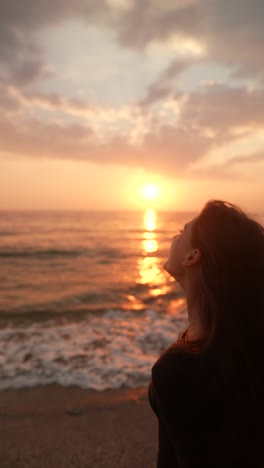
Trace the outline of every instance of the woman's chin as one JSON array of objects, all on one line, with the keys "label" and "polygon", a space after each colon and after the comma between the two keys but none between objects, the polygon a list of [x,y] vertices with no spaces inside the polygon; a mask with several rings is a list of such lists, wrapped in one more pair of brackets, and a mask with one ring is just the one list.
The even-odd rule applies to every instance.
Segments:
[{"label": "woman's chin", "polygon": [[163,267],[166,272],[171,276],[183,287],[183,283],[181,277],[181,276],[178,271],[177,273],[174,267],[173,269],[170,263],[170,261],[169,259],[164,263]]},{"label": "woman's chin", "polygon": [[173,277],[176,279],[175,274],[176,273],[172,270],[174,269],[172,268],[169,260],[167,260],[164,264],[163,266],[164,270],[168,273]]},{"label": "woman's chin", "polygon": [[171,275],[172,275],[172,271],[169,259],[163,264],[163,266],[164,270]]}]

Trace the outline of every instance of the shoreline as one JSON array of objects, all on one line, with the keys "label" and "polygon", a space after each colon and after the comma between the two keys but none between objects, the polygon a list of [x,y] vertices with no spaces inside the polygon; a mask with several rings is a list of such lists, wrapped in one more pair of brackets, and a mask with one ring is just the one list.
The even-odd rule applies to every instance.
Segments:
[{"label": "shoreline", "polygon": [[1,421],[0,448],[0,468],[66,468],[70,467],[87,468],[133,468],[137,467],[155,468],[157,452],[157,434],[158,428],[157,419],[149,405],[147,393],[148,386],[131,389],[124,388],[100,391],[84,389],[74,385],[66,387],[55,383],[30,387],[0,390],[0,417]]}]

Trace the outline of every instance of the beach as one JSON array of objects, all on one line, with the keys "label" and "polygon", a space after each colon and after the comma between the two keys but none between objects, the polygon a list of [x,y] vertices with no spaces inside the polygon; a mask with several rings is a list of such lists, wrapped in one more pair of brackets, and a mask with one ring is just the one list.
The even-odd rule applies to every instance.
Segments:
[{"label": "beach", "polygon": [[138,467],[155,468],[156,464],[158,429],[157,418],[150,408],[147,398],[147,388],[108,390],[100,392],[92,390],[88,390],[75,386],[65,387],[58,384],[50,384],[18,389],[6,389],[0,391],[0,464],[1,468],[65,468],[69,467],[88,468],[134,468]]},{"label": "beach", "polygon": [[187,213],[145,211],[133,212],[91,212],[75,213],[66,211],[56,212],[0,212],[1,258],[0,342],[0,468],[65,468],[69,467],[100,468],[155,468],[158,448],[158,422],[147,400],[147,390],[152,368],[160,353],[170,345],[186,327],[187,317],[186,303],[181,289],[164,272],[163,265],[167,257],[170,239],[189,217]]}]

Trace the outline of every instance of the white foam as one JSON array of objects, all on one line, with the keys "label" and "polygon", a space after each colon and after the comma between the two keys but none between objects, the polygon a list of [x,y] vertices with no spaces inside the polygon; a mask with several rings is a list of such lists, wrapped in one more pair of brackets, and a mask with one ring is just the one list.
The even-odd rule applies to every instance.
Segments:
[{"label": "white foam", "polygon": [[124,311],[111,309],[99,316],[89,315],[81,322],[58,324],[52,320],[42,323],[34,323],[28,327],[5,328],[0,330],[0,336],[2,347],[0,354],[0,389],[27,387],[55,382],[65,386],[74,385],[89,389],[101,390],[125,387],[136,387],[147,383],[151,375],[151,369],[161,352],[173,342],[177,340],[178,335],[187,325],[187,310],[180,300],[173,314],[160,313],[150,309],[144,312]]}]

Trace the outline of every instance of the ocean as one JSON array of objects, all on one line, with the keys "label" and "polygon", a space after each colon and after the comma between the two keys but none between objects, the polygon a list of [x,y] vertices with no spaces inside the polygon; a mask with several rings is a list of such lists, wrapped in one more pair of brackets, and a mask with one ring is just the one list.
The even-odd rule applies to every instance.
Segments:
[{"label": "ocean", "polygon": [[[28,387],[50,383],[56,383],[66,386],[73,385],[100,391],[122,387],[133,388],[148,384],[151,374],[151,368],[161,352],[175,340],[188,324],[188,319],[185,296],[181,287],[162,267],[168,256],[172,237],[191,219],[199,213],[158,212],[148,208],[145,212],[136,212],[4,211],[0,213],[0,389]],[[258,214],[259,220],[263,222],[264,216]]]}]

